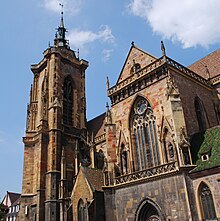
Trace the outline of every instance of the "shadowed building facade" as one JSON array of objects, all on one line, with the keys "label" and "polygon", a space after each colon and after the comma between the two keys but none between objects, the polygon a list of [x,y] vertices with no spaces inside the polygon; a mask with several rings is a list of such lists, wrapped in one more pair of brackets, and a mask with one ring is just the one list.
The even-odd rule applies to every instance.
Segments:
[{"label": "shadowed building facade", "polygon": [[54,46],[48,48],[44,53],[44,58],[37,65],[32,65],[31,69],[34,75],[33,85],[30,94],[30,102],[28,106],[26,135],[24,139],[24,161],[23,184],[19,220],[42,220],[107,221],[162,221],[217,220],[220,216],[220,196],[219,192],[220,184],[219,166],[220,152],[219,142],[220,129],[219,125],[220,117],[219,92],[220,70],[217,65],[220,55],[219,51],[216,51],[187,68],[167,56],[163,42],[161,42],[162,57],[158,58],[153,56],[132,44],[116,84],[111,87],[108,78],[106,84],[108,96],[111,101],[111,107],[106,106],[106,112],[87,122],[86,117],[85,72],[88,66],[88,62],[76,56],[75,52],[71,50],[65,37],[66,30],[61,17],[61,22],[54,40]]}]

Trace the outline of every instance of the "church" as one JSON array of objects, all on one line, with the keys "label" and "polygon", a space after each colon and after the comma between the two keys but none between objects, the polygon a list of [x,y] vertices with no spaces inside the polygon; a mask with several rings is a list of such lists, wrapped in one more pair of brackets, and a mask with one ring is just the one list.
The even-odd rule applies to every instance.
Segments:
[{"label": "church", "polygon": [[82,59],[71,49],[65,35],[66,31],[62,16],[61,22],[56,33],[53,46],[49,46],[44,52],[42,60],[37,64],[30,66],[33,73],[33,83],[30,90],[30,99],[27,109],[26,133],[23,139],[24,145],[24,160],[21,205],[17,220],[22,221],[187,221],[220,220],[220,68],[220,50],[216,51],[187,67],[184,66],[167,56],[163,42],[161,42],[161,57],[157,58],[144,51],[132,43],[117,81],[112,87],[106,79],[107,94],[112,104],[106,104],[106,112],[87,122],[86,114],[85,77],[88,61]]}]

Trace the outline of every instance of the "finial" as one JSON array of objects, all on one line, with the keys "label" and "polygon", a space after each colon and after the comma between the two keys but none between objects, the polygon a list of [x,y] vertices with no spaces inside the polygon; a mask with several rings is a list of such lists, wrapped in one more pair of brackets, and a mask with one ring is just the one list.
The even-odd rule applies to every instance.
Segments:
[{"label": "finial", "polygon": [[131,45],[134,46],[134,41],[133,42],[132,40]]},{"label": "finial", "polygon": [[79,47],[77,50],[77,57],[79,60]]},{"label": "finial", "polygon": [[211,76],[210,77],[210,73],[207,65],[205,65],[206,73],[208,77],[209,80]]},{"label": "finial", "polygon": [[162,55],[165,56],[166,54],[165,47],[163,41],[161,41],[161,47]]},{"label": "finial", "polygon": [[107,101],[106,104],[106,110],[109,110],[109,105]]},{"label": "finial", "polygon": [[62,158],[65,158],[64,147],[63,145],[62,149],[62,153],[61,154]]},{"label": "finial", "polygon": [[91,137],[93,143],[94,141],[94,132],[92,130],[92,137],[91,135],[92,139]]},{"label": "finial", "polygon": [[108,91],[109,88],[109,80],[108,75],[106,81],[106,87]]}]

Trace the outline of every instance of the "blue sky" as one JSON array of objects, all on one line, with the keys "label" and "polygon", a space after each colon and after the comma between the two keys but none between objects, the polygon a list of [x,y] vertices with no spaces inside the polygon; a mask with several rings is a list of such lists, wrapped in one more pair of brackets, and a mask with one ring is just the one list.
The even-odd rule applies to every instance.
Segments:
[{"label": "blue sky", "polygon": [[60,9],[59,2],[64,3],[64,19],[65,25],[68,30],[67,37],[70,41],[70,45],[73,50],[80,49],[80,57],[89,61],[89,67],[86,74],[87,112],[87,119],[91,119],[105,111],[105,105],[108,100],[106,96],[106,76],[110,78],[110,85],[114,85],[117,79],[133,40],[138,47],[157,57],[161,56],[160,43],[162,39],[165,44],[167,55],[177,61],[187,66],[220,47],[220,31],[219,27],[220,15],[220,0],[185,0],[181,1],[171,0],[76,0],[8,0],[1,2],[0,13],[1,32],[0,37],[1,50],[0,59],[1,68],[0,81],[0,98],[1,102],[0,115],[0,200],[4,195],[6,190],[20,192],[21,190],[23,159],[23,149],[22,138],[25,132],[26,108],[29,98],[29,91],[33,76],[30,70],[30,65],[37,63],[43,58],[42,52],[48,47],[49,41],[52,46],[56,28],[60,21]]}]

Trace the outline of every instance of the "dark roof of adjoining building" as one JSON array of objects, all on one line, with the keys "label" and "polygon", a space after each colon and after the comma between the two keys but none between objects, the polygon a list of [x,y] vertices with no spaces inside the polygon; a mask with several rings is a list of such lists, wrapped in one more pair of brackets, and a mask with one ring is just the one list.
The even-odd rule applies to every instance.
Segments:
[{"label": "dark roof of adjoining building", "polygon": [[[9,192],[7,191],[6,195],[4,196],[6,197],[4,197],[2,202],[4,202],[5,198],[7,202],[7,200],[6,198],[9,198],[12,206],[20,197],[22,195],[19,193]],[[8,206],[7,204],[6,206]]]},{"label": "dark roof of adjoining building", "polygon": [[21,198],[21,193],[18,199],[17,197],[17,201],[16,199],[12,204],[12,206],[14,206],[20,204]]},{"label": "dark roof of adjoining building", "polygon": [[[220,126],[215,126],[217,127],[209,128],[204,134],[204,139],[201,145],[200,149],[198,153],[198,159],[196,163],[197,167],[192,171],[199,171],[211,168],[218,166],[220,166]],[[208,160],[202,160],[202,158],[201,156],[205,154],[206,154],[210,157],[209,158]]]},{"label": "dark roof of adjoining building", "polygon": [[205,78],[205,79],[209,78],[209,74],[211,79],[212,78],[220,74],[219,69],[220,71],[220,49],[219,49],[215,51],[194,63],[189,66],[188,68],[199,75]]},{"label": "dark roof of adjoining building", "polygon": [[94,168],[85,167],[81,167],[82,171],[90,185],[93,191],[103,191],[102,188],[103,184],[104,186],[104,181],[103,174],[102,170]]},{"label": "dark roof of adjoining building", "polygon": [[97,137],[101,135],[104,134],[104,130],[105,120],[106,113],[104,113],[100,115],[93,119],[89,121],[88,120],[87,127],[90,134],[94,133],[92,134],[94,135],[92,136]]}]

